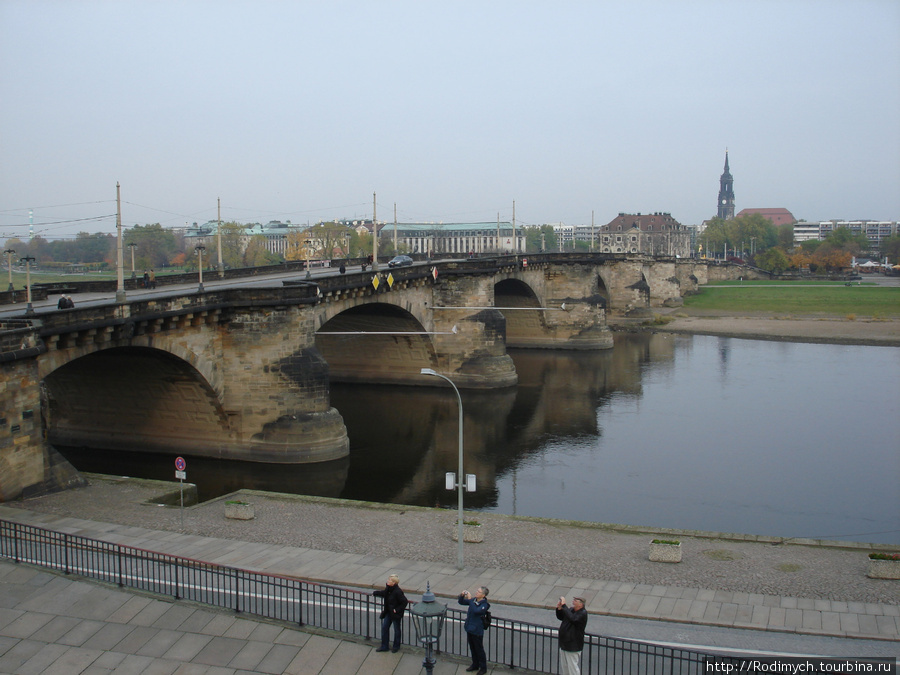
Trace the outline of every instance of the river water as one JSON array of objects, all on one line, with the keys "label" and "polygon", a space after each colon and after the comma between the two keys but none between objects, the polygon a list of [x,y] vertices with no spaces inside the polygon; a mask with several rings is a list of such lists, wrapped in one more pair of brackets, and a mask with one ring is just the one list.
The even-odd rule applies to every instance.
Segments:
[{"label": "river water", "polygon": [[[477,491],[464,495],[467,510],[658,527],[899,544],[900,534],[900,350],[893,348],[762,341],[662,334],[617,334],[614,350],[592,353],[510,349],[520,379],[518,386],[500,391],[463,391],[465,472],[477,476]],[[362,500],[456,508],[456,492],[444,489],[444,472],[456,471],[458,459],[458,404],[450,388],[333,384],[332,401],[346,422],[352,448],[348,459],[313,466],[277,467],[188,457],[188,481],[196,483],[203,501],[243,487]],[[173,479],[172,457],[157,455],[123,456],[119,453],[63,448],[63,452],[80,470]]]}]

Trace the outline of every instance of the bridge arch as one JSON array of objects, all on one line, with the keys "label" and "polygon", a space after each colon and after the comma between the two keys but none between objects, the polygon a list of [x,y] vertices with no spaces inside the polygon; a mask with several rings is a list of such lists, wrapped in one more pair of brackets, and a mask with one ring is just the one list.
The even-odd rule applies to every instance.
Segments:
[{"label": "bridge arch", "polygon": [[151,451],[216,456],[219,442],[230,435],[228,416],[217,393],[199,370],[185,360],[161,349],[128,346],[104,349],[81,356],[57,368],[43,379],[44,413],[49,442],[56,446],[84,446],[127,451]]},{"label": "bridge arch", "polygon": [[434,343],[426,328],[410,311],[398,305],[384,302],[357,305],[344,310],[324,322],[315,335],[316,347],[328,364],[330,380],[345,382],[370,382],[400,384],[422,381],[421,368],[433,366],[437,360]]},{"label": "bridge arch", "polygon": [[[506,320],[506,335],[507,345],[511,347],[522,346],[530,346],[531,341],[546,334],[547,328],[541,301],[531,286],[518,278],[507,278],[496,283],[494,287],[494,299],[495,305],[503,313]],[[535,308],[535,311],[528,311],[528,308]],[[502,308],[511,308],[507,312]]]}]

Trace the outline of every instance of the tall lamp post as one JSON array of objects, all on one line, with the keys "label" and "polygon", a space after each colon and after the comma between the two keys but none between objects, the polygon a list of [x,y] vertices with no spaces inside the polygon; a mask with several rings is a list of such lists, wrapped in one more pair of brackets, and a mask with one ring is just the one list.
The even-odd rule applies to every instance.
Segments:
[{"label": "tall lamp post", "polygon": [[131,258],[132,272],[131,279],[134,280],[136,279],[135,262],[135,249],[137,245],[135,242],[132,242],[127,245],[131,250]]},{"label": "tall lamp post", "polygon": [[20,262],[25,262],[26,266],[26,285],[27,297],[26,316],[34,316],[34,311],[32,301],[32,292],[30,280],[30,262],[35,261],[35,258],[31,256],[26,256],[20,259]]},{"label": "tall lamp post", "polygon": [[427,582],[426,593],[422,595],[422,600],[410,609],[418,642],[424,646],[426,652],[423,665],[429,675],[433,672],[436,661],[433,656],[433,651],[440,638],[447,611],[447,606],[437,602],[435,596],[430,589],[430,582]]},{"label": "tall lamp post", "polygon": [[448,382],[451,386],[456,394],[458,402],[458,412],[459,416],[458,425],[458,469],[457,480],[458,502],[458,569],[462,570],[464,566],[463,547],[464,535],[463,502],[464,472],[463,474],[463,408],[460,394],[455,384],[446,376],[437,372],[430,368],[422,368],[420,374],[434,376],[440,378]]},{"label": "tall lamp post", "polygon": [[204,292],[203,279],[203,252],[206,247],[202,245],[195,246],[195,250],[199,258],[198,268],[199,272],[199,283],[198,292]]},{"label": "tall lamp post", "polygon": [[[14,293],[14,287],[12,279],[12,258],[16,253],[15,249],[10,248],[4,251],[7,256],[9,279],[9,285],[8,289],[10,293]],[[15,301],[14,294],[12,300],[14,303]]]}]

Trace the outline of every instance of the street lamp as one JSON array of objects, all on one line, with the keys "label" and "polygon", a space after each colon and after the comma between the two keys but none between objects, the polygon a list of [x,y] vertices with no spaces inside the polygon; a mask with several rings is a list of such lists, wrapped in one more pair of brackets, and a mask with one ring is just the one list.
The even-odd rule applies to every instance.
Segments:
[{"label": "street lamp", "polygon": [[203,251],[207,248],[203,245],[199,245],[194,248],[199,258],[199,283],[198,292],[204,292],[203,279]]},{"label": "street lamp", "polygon": [[131,250],[132,280],[136,280],[135,263],[135,249],[137,245],[134,241],[128,244],[128,245]]},{"label": "street lamp", "polygon": [[447,606],[437,602],[435,596],[430,589],[430,582],[427,582],[426,592],[422,597],[421,601],[410,609],[418,642],[424,646],[426,654],[422,664],[429,675],[433,672],[436,661],[433,656],[433,651],[440,638],[447,611]]},{"label": "street lamp", "polygon": [[459,417],[458,426],[458,467],[457,480],[458,502],[458,569],[462,570],[464,566],[463,547],[464,534],[463,501],[463,490],[465,477],[463,471],[463,408],[460,394],[455,384],[447,377],[430,368],[422,368],[420,374],[434,376],[440,378],[448,382],[451,386],[456,394],[458,402],[458,413]]},{"label": "street lamp", "polygon": [[32,303],[32,292],[30,280],[30,262],[35,261],[35,258],[30,256],[26,256],[20,259],[20,262],[25,262],[26,266],[26,285],[27,297],[26,316],[34,316],[34,311]]},{"label": "street lamp", "polygon": [[16,252],[14,249],[10,248],[4,251],[7,256],[9,279],[9,285],[8,289],[10,293],[13,293],[12,301],[15,302],[14,291],[14,287],[12,279],[12,257]]}]

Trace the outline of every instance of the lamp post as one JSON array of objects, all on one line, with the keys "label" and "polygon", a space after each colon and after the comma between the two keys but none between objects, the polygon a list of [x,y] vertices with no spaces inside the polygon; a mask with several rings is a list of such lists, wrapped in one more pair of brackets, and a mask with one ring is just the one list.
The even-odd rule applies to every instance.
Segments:
[{"label": "lamp post", "polygon": [[134,280],[136,279],[135,262],[135,249],[137,245],[134,241],[128,244],[128,245],[131,250],[131,258],[132,272],[131,279]]},{"label": "lamp post", "polygon": [[436,661],[433,656],[433,651],[440,638],[447,611],[447,606],[437,602],[435,596],[430,589],[430,582],[427,582],[426,592],[422,597],[421,601],[410,609],[418,642],[425,647],[425,657],[423,661],[423,666],[428,674],[432,673]]},{"label": "lamp post", "polygon": [[198,266],[199,272],[199,283],[198,292],[204,292],[203,279],[203,252],[206,247],[202,245],[199,245],[194,248],[199,258],[199,262]]},{"label": "lamp post", "polygon": [[455,384],[448,377],[429,368],[422,368],[420,374],[434,376],[440,378],[448,382],[451,386],[456,394],[458,402],[458,469],[457,480],[458,502],[458,569],[463,569],[464,565],[463,545],[464,535],[463,500],[463,488],[465,477],[463,470],[463,408],[460,394]]},{"label": "lamp post", "polygon": [[32,293],[30,279],[30,262],[35,261],[35,258],[31,256],[26,256],[20,259],[20,262],[25,262],[26,266],[26,285],[27,297],[26,316],[34,316],[34,311],[32,301]]},{"label": "lamp post", "polygon": [[[14,249],[10,248],[4,251],[7,256],[9,279],[9,285],[8,289],[10,293],[14,293],[14,287],[12,279],[12,257],[16,252]],[[13,296],[12,301],[15,302],[14,294]]]}]

